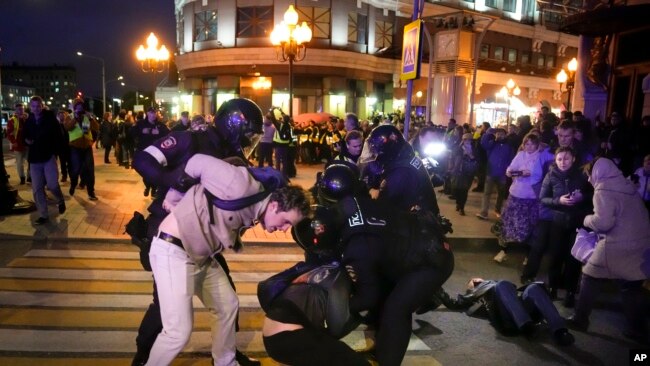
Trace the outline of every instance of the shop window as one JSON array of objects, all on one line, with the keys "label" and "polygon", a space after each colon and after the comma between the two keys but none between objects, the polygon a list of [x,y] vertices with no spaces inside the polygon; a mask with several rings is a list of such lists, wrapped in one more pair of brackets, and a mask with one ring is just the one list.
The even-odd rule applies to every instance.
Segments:
[{"label": "shop window", "polygon": [[546,57],[546,67],[549,68],[554,68],[555,66],[555,57],[550,55]]},{"label": "shop window", "polygon": [[521,55],[521,64],[529,64],[530,62],[530,53],[528,52],[522,52]]},{"label": "shop window", "polygon": [[237,37],[267,37],[272,30],[273,24],[273,6],[259,6],[257,7],[241,7],[237,9]]},{"label": "shop window", "polygon": [[507,60],[508,62],[513,64],[516,63],[517,59],[517,50],[515,49],[508,49],[508,53]]},{"label": "shop window", "polygon": [[348,15],[348,41],[354,43],[365,44],[367,41],[366,35],[367,33],[367,16],[365,15],[354,12],[350,12]]},{"label": "shop window", "polygon": [[388,48],[392,46],[393,38],[394,27],[393,23],[386,22],[382,21],[375,21],[375,46],[377,49]]},{"label": "shop window", "polygon": [[482,46],[481,44],[480,59],[488,59],[489,57],[490,45],[486,44],[483,44]]},{"label": "shop window", "polygon": [[195,14],[194,24],[195,22],[194,31],[194,41],[199,42],[217,39],[217,11],[203,11]]},{"label": "shop window", "polygon": [[499,46],[498,46],[494,48],[494,59],[499,60],[503,60],[504,56],[503,54],[504,50],[503,47]]},{"label": "shop window", "polygon": [[515,12],[516,10],[516,0],[503,0],[503,10],[509,12]]},{"label": "shop window", "polygon": [[329,39],[330,35],[331,15],[331,9],[314,7],[303,7],[301,6],[296,8],[299,16],[299,22],[306,21],[308,25],[312,28],[312,38],[320,38]]}]

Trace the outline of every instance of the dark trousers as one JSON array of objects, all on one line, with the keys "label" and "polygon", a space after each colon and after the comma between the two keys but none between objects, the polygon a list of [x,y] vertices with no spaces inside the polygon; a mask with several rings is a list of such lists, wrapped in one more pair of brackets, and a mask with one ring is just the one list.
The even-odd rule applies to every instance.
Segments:
[{"label": "dark trousers", "polygon": [[546,252],[550,236],[551,228],[551,222],[547,220],[539,220],[537,223],[530,239],[530,249],[527,262],[523,269],[522,277],[531,278],[535,278],[539,271],[543,257]]},{"label": "dark trousers", "polygon": [[63,148],[59,156],[59,159],[61,175],[62,180],[67,180],[67,178],[71,169],[70,154],[70,148],[71,147],[67,146]]},{"label": "dark trousers", "polygon": [[559,288],[564,287],[567,291],[576,292],[578,283],[580,279],[581,263],[570,255],[570,251],[575,241],[575,228],[566,228],[563,224],[545,220],[539,220],[530,241],[531,245],[527,263],[523,270],[522,277],[535,278],[539,270],[544,254],[548,251],[550,261],[548,273],[549,278],[548,285],[552,288]]},{"label": "dark trousers", "polygon": [[104,154],[104,162],[107,163],[109,162],[110,150],[111,152],[112,145],[107,145],[109,146],[104,146],[105,151]]},{"label": "dark trousers", "polygon": [[81,182],[85,184],[87,189],[88,195],[94,195],[94,186],[95,182],[94,169],[94,161],[92,147],[82,149],[71,147],[70,152],[71,169],[70,170],[71,186],[74,187],[78,186],[79,177],[81,177]]},{"label": "dark trousers", "polygon": [[495,287],[495,299],[498,309],[498,313],[503,326],[507,329],[515,329],[520,331],[525,325],[544,319],[552,332],[566,327],[565,320],[562,318],[553,304],[546,289],[542,285],[536,284],[532,284],[527,287],[520,298],[517,293],[517,287],[512,283],[508,281],[499,281]]},{"label": "dark trousers", "polygon": [[[620,291],[623,311],[626,318],[626,331],[636,336],[647,337],[648,333],[648,328],[645,316],[646,306],[643,291],[643,281],[614,280],[617,284]],[[594,303],[600,292],[601,285],[610,279],[599,279],[583,274],[579,293],[575,309],[575,316],[576,320],[586,322],[590,316]]]},{"label": "dark trousers", "polygon": [[287,149],[287,176],[290,177],[295,177],[297,173],[296,166],[297,151],[297,147],[295,145],[293,146],[289,146]]},{"label": "dark trousers", "polygon": [[416,310],[430,301],[434,294],[444,283],[452,273],[454,265],[452,252],[446,252],[449,257],[446,261],[445,268],[424,268],[408,273],[401,277],[385,301],[380,318],[380,327],[376,336],[376,354],[379,364],[383,366],[400,366],[404,357],[412,331],[412,315]]},{"label": "dark trousers", "polygon": [[578,285],[582,264],[571,255],[570,251],[575,241],[576,233],[574,228],[567,228],[561,223],[552,223],[548,244],[550,260],[549,269],[549,278],[548,285],[552,288],[559,288],[564,287],[567,291],[576,292]]},{"label": "dark trousers", "polygon": [[275,169],[281,172],[286,176],[288,176],[288,144],[274,144],[275,162]]},{"label": "dark trousers", "polygon": [[258,148],[258,165],[259,167],[263,167],[266,161],[267,165],[272,167],[273,165],[272,157],[273,153],[273,147],[272,143],[259,143]]},{"label": "dark trousers", "polygon": [[365,366],[371,364],[361,355],[356,352],[343,342],[315,329],[308,328],[304,328],[293,331],[284,331],[268,337],[263,337],[264,346],[269,356],[278,362],[289,365],[302,366],[328,366],[332,365],[355,366]]}]

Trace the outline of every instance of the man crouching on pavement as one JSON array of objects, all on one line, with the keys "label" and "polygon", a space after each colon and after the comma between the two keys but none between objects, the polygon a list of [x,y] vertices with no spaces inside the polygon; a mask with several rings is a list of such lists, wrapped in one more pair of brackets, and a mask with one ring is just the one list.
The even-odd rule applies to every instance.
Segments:
[{"label": "man crouching on pavement", "polygon": [[[212,257],[227,248],[238,250],[241,245],[239,236],[241,229],[254,226],[258,221],[266,231],[287,230],[309,213],[309,203],[304,191],[300,187],[287,186],[270,191],[254,178],[246,167],[236,167],[212,156],[197,154],[190,159],[185,168],[185,173],[176,186],[170,190],[163,205],[170,213],[160,225],[158,235],[153,239],[149,256],[159,296],[163,329],[155,341],[146,365],[169,365],[189,341],[193,326],[192,298],[195,293],[210,311],[212,335],[212,355],[215,365],[235,365],[235,324],[238,307],[238,299],[224,271]],[[235,210],[218,208],[219,202],[234,202],[256,197],[244,207]]]}]

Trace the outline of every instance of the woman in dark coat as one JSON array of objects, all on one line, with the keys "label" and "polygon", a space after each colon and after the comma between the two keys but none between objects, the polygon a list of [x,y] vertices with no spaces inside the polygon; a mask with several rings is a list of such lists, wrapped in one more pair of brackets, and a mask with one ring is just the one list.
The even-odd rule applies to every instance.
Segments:
[{"label": "woman in dark coat", "polygon": [[575,301],[575,295],[580,274],[580,262],[571,256],[570,251],[576,237],[576,229],[582,225],[582,221],[591,208],[590,202],[591,190],[584,174],[575,162],[575,155],[572,149],[568,147],[560,147],[555,154],[555,161],[543,180],[540,195],[541,206],[551,210],[551,219],[548,229],[548,235],[540,235],[542,239],[534,243],[528,258],[528,265],[537,267],[531,273],[536,273],[544,253],[548,249],[550,258],[548,283],[552,297],[557,297],[557,288],[564,287],[567,291],[564,301],[565,306],[572,307]]},{"label": "woman in dark coat", "polygon": [[101,144],[105,150],[104,157],[104,164],[110,164],[109,158],[111,149],[114,145],[116,141],[117,137],[117,128],[116,124],[112,120],[112,112],[105,112],[101,123],[100,130],[100,135],[99,137]]}]

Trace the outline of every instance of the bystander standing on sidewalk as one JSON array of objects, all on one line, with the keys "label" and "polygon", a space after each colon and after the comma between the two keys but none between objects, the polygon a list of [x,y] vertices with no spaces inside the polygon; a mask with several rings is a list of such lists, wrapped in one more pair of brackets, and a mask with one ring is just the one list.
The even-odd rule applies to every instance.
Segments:
[{"label": "bystander standing on sidewalk", "polygon": [[24,166],[27,159],[28,149],[23,140],[25,124],[28,116],[25,112],[23,103],[17,103],[15,106],[15,113],[10,119],[7,125],[7,137],[10,143],[9,150],[13,152],[16,160],[16,164],[17,174],[21,185],[25,184],[26,180],[30,181],[29,167],[27,167],[27,173],[25,176],[25,168]]},{"label": "bystander standing on sidewalk", "polygon": [[38,96],[33,96],[30,101],[31,112],[25,124],[24,143],[29,146],[30,152],[28,158],[32,180],[32,190],[39,217],[33,224],[40,225],[49,222],[49,216],[45,191],[45,185],[55,197],[58,203],[58,210],[61,215],[66,209],[63,195],[58,182],[58,171],[55,157],[64,142],[54,113],[49,110],[44,110],[43,99]]},{"label": "bystander standing on sidewalk", "polygon": [[94,141],[96,141],[99,131],[99,123],[93,118],[85,113],[84,102],[82,99],[76,99],[73,103],[73,107],[74,117],[64,122],[65,127],[69,134],[70,156],[71,167],[70,172],[71,183],[69,193],[72,197],[79,182],[79,178],[81,175],[81,181],[85,186],[87,190],[89,200],[95,201],[97,199],[94,188],[95,181],[94,166],[94,160],[92,148]]}]

